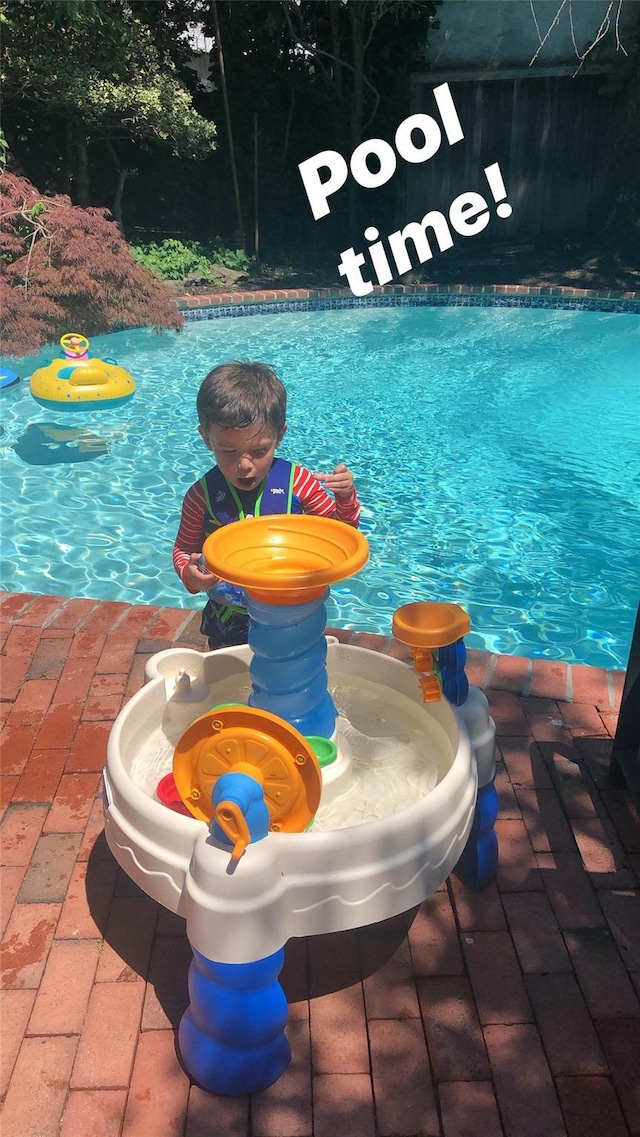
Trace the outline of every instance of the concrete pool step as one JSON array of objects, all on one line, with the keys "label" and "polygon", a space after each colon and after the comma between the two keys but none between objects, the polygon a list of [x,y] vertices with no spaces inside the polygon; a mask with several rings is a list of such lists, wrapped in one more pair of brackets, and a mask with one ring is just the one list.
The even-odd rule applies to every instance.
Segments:
[{"label": "concrete pool step", "polygon": [[[179,644],[204,649],[196,611],[8,593],[0,595],[2,758],[2,1033],[0,1091],[5,1097],[1,1131],[23,1137],[332,1137],[459,1137],[470,1133],[490,1137],[614,1137],[640,1133],[640,821],[625,792],[609,788],[606,774],[624,673],[469,651],[468,677],[486,691],[497,724],[500,862],[497,881],[471,895],[452,877],[414,913],[357,931],[289,942],[283,982],[289,1001],[293,1063],[277,1084],[251,1098],[213,1098],[191,1085],[176,1059],[175,1032],[185,1004],[189,950],[182,921],[146,898],[117,867],[104,842],[100,788],[107,736],[120,707],[140,688],[149,654]],[[334,630],[339,639],[404,658],[406,649],[388,637]]]}]

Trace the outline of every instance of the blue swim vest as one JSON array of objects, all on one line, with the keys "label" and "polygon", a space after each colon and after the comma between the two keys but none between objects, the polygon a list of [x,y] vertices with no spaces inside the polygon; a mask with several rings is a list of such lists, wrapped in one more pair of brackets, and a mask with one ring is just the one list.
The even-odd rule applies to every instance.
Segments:
[{"label": "blue swim vest", "polygon": [[[271,468],[261,484],[253,491],[241,493],[225,479],[217,465],[208,471],[201,480],[204,494],[206,512],[204,528],[206,536],[225,525],[254,516],[290,514],[301,514],[303,510],[300,500],[293,492],[295,466],[287,460],[274,458]],[[243,590],[222,581],[207,592],[208,597],[218,606],[218,615],[226,623],[233,613],[246,614]]]},{"label": "blue swim vest", "polygon": [[206,506],[205,531],[207,537],[219,527],[253,516],[303,513],[301,501],[293,492],[295,465],[281,458],[275,458],[268,473],[256,490],[242,494],[243,501],[239,491],[226,480],[217,465],[209,470],[201,480]]}]

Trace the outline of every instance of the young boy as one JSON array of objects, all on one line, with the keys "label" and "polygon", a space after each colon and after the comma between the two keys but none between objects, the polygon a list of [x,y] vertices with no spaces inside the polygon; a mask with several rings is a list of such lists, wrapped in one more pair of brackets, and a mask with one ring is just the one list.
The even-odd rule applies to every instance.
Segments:
[{"label": "young boy", "polygon": [[210,650],[247,642],[249,621],[240,590],[232,590],[204,567],[201,555],[204,539],[219,527],[252,516],[289,513],[306,513],[335,518],[357,527],[361,515],[352,472],[340,462],[330,474],[315,474],[274,455],[286,431],[286,390],[272,368],[259,362],[231,362],[214,368],[203,381],[197,396],[198,431],[217,464],[188,490],[184,498],[180,524],[173,551],[174,566],[189,593],[209,592],[209,598],[203,613],[201,631],[208,639]]}]

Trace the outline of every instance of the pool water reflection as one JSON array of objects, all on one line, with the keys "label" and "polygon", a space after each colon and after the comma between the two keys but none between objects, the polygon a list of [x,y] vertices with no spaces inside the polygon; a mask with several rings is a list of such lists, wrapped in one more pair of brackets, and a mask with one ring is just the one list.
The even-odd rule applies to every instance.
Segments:
[{"label": "pool water reflection", "polygon": [[[170,554],[185,490],[207,467],[209,457],[196,431],[195,398],[200,381],[213,365],[233,358],[266,360],[278,370],[289,391],[289,429],[280,453],[315,470],[345,460],[356,474],[372,561],[359,576],[332,589],[329,622],[358,630],[388,633],[395,607],[419,599],[454,600],[470,611],[473,630],[466,643],[500,652],[619,667],[626,663],[637,601],[640,534],[640,316],[628,314],[504,308],[402,308],[286,313],[191,323],[182,333],[157,336],[148,328],[92,340],[96,353],[116,358],[136,378],[137,392],[129,404],[113,410],[53,414],[36,406],[24,381],[0,392],[2,415],[3,585],[4,589],[198,608],[203,602],[186,594],[173,571]],[[23,377],[56,354],[54,350],[20,364]]]}]

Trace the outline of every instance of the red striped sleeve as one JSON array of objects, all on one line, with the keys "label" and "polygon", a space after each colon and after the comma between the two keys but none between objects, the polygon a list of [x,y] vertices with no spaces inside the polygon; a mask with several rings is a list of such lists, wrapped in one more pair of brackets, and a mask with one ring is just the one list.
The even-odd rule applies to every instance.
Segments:
[{"label": "red striped sleeve", "polygon": [[[335,518],[357,527],[360,519],[360,506],[355,489],[348,499],[334,500],[311,473],[303,467],[295,466],[293,491],[300,501],[305,513]],[[194,552],[201,553],[205,535],[206,506],[203,488],[200,480],[190,487],[183,500],[181,519],[173,550],[173,561],[176,571],[184,583],[183,572]]]},{"label": "red striped sleeve", "polygon": [[173,551],[173,561],[176,571],[183,581],[183,570],[189,562],[191,554],[195,552],[201,553],[205,532],[205,501],[203,489],[201,483],[197,482],[189,488],[184,498],[179,529],[175,541]]}]

